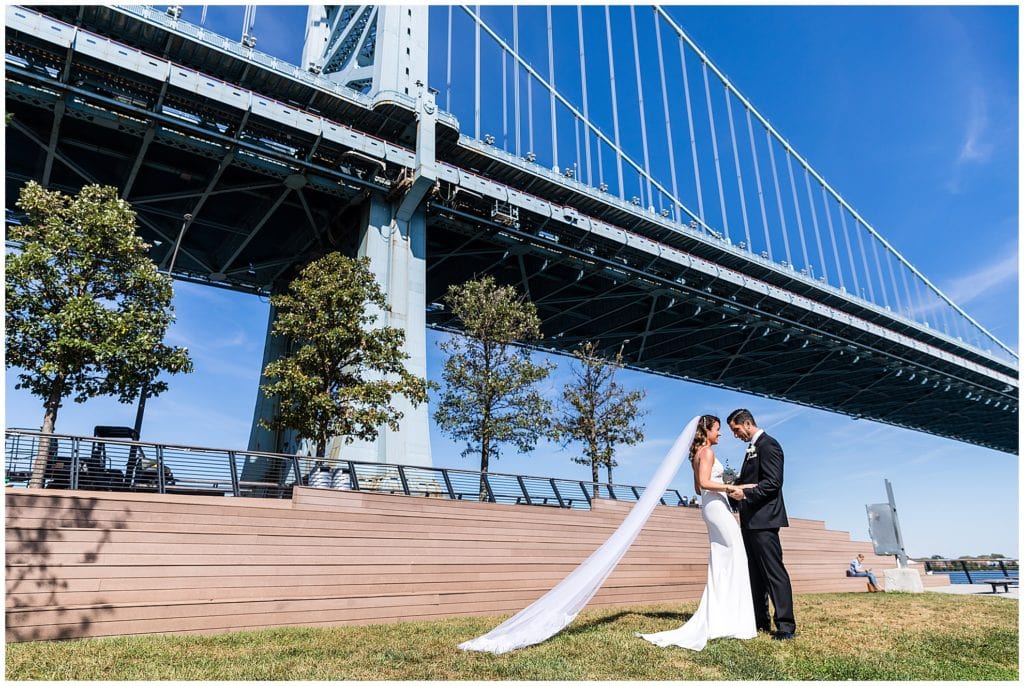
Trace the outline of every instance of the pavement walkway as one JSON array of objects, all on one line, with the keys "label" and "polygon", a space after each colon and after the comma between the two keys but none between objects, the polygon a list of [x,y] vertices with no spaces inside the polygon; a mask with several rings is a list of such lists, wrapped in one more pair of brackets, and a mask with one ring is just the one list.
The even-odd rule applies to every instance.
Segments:
[{"label": "pavement walkway", "polygon": [[996,596],[1010,599],[1019,600],[1019,591],[1018,587],[1010,586],[1008,592],[1003,592],[1001,587],[994,595],[992,592],[992,586],[986,582],[981,584],[951,584],[947,586],[933,587],[925,587],[925,592],[933,592],[964,595]]}]

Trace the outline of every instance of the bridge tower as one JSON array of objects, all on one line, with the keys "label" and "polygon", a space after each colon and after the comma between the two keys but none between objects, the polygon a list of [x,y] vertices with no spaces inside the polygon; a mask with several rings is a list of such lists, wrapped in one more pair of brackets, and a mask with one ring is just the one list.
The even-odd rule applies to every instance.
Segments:
[{"label": "bridge tower", "polygon": [[[416,108],[416,164],[413,174],[402,181],[400,192],[371,196],[357,212],[359,224],[358,256],[369,256],[372,271],[387,295],[391,311],[380,314],[377,322],[404,328],[408,370],[422,377],[426,377],[425,292],[426,215],[421,203],[436,181],[435,150],[436,103],[427,85],[428,6],[338,6],[310,5],[302,61],[304,67],[380,101],[414,99]],[[357,441],[349,446],[338,436],[328,446],[327,457],[360,461],[431,466],[427,404],[413,408],[401,397],[396,404],[404,414],[399,431],[393,432],[384,427],[375,442]],[[275,402],[259,393],[249,443],[250,450],[296,453],[301,449],[294,435],[282,435],[260,428],[258,420],[275,414]],[[268,329],[263,366],[287,350],[288,341],[275,340]]]}]

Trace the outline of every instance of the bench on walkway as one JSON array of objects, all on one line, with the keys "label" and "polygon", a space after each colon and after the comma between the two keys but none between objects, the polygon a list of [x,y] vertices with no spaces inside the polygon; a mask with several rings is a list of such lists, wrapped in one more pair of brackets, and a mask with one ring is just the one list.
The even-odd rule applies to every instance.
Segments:
[{"label": "bench on walkway", "polygon": [[1006,577],[1002,579],[988,579],[983,581],[992,586],[992,593],[996,593],[999,586],[1003,587],[1004,592],[1008,592],[1010,586],[1018,587],[1019,583],[1018,579]]}]

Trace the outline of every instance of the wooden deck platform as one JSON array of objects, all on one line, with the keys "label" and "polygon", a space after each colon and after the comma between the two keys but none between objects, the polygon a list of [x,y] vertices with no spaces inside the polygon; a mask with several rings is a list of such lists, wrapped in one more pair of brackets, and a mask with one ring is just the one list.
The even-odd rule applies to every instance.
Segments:
[{"label": "wooden deck platform", "polygon": [[[296,488],[293,500],[14,489],[6,492],[6,640],[20,641],[153,633],[209,633],[287,625],[324,626],[512,613],[538,598],[601,544],[622,520],[632,504],[600,500],[590,512],[357,492]],[[590,606],[623,606],[699,599],[705,583],[708,551],[705,529],[698,509],[659,506],[634,544]],[[847,532],[826,530],[822,521],[796,519],[780,534],[795,593],[866,591],[865,579],[844,576],[850,560],[860,551],[879,577],[895,560],[874,556],[869,542],[852,541]],[[945,575],[922,576],[926,586],[949,584]]]}]

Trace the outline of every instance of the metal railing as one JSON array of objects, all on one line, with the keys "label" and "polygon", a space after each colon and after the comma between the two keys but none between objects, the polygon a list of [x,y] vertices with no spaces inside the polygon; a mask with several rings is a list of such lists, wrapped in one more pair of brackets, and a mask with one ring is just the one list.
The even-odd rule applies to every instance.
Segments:
[{"label": "metal railing", "polygon": [[[378,492],[413,496],[588,510],[596,497],[635,503],[645,491],[643,486],[599,483],[556,478],[407,465],[360,462],[251,451],[229,450],[60,434],[45,435],[37,431],[9,428],[5,433],[5,480],[8,487],[29,487],[34,464],[46,457],[42,478],[44,488],[101,491],[120,491],[241,497],[290,498],[295,484],[317,488]],[[670,488],[661,496],[661,504],[672,506],[697,506],[695,501]]]},{"label": "metal railing", "polygon": [[977,580],[982,582],[996,578],[1014,578],[1019,577],[1019,560],[1009,558],[998,558],[996,559],[943,559],[923,560],[926,572],[935,573],[952,573],[961,572],[966,575],[967,583],[972,584]]}]

